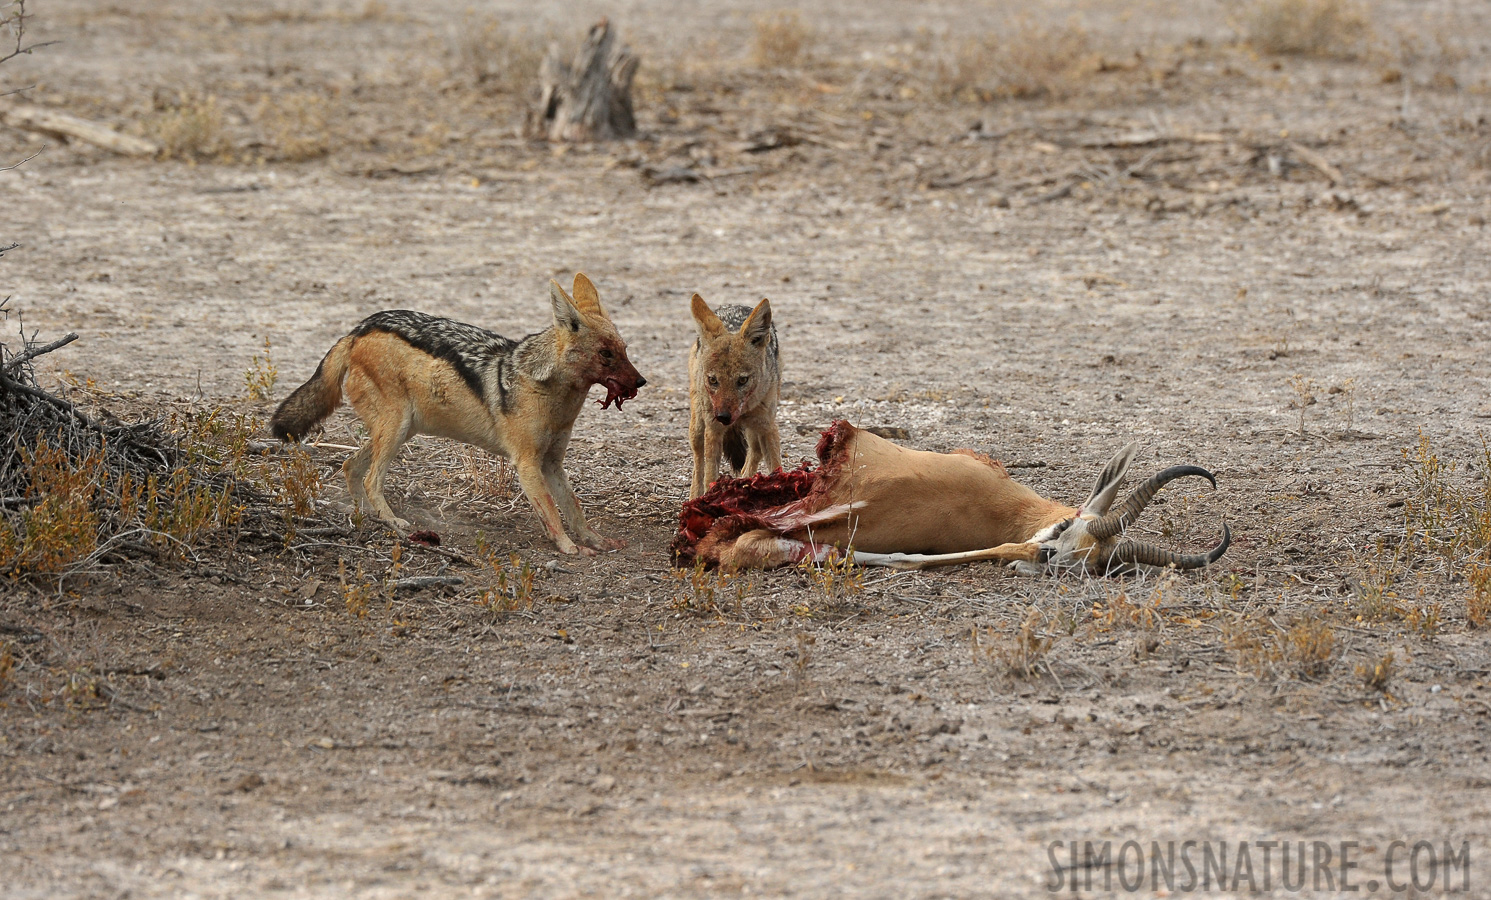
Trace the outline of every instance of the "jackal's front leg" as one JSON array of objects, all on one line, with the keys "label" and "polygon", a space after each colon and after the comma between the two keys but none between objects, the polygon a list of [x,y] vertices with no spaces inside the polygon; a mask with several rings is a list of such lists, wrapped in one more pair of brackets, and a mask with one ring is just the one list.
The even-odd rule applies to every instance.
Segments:
[{"label": "jackal's front leg", "polygon": [[571,555],[582,552],[593,556],[596,551],[587,547],[582,550],[565,532],[556,499],[549,485],[541,459],[521,460],[516,466],[520,485],[549,534],[561,553]]},{"label": "jackal's front leg", "polygon": [[605,538],[589,527],[563,466],[562,457],[545,459],[544,475],[551,492],[563,516],[575,533],[579,543],[594,550],[617,550],[626,546],[625,540]]},{"label": "jackal's front leg", "polygon": [[723,447],[724,429],[701,424],[697,433],[691,435],[694,451],[693,485],[690,500],[706,493],[718,476]]}]

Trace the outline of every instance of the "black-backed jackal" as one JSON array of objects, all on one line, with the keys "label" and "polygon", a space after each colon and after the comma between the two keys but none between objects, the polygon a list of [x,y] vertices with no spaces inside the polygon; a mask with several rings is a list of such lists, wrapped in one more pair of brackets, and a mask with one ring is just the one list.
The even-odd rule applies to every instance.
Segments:
[{"label": "black-backed jackal", "polygon": [[[393,310],[372,314],[332,347],[311,378],[279,405],[270,424],[281,440],[299,440],[337,408],[344,394],[368,429],[370,440],[342,465],[353,502],[369,505],[382,520],[405,532],[410,524],[394,515],[383,494],[385,474],[401,445],[416,433],[448,437],[481,447],[512,460],[521,486],[560,551],[567,554],[619,548],[625,542],[603,538],[588,526],[562,465],[572,428],[592,384],[608,388],[602,406],[631,399],[646,382],[629,361],[625,345],[599,301],[596,289],[583,273],[575,275],[573,297],[551,280],[550,293],[554,325],[516,342],[479,327],[411,311]],[[573,541],[563,528],[561,513],[576,537]]]},{"label": "black-backed jackal", "polygon": [[718,475],[721,455],[727,456],[736,475],[754,474],[763,464],[768,472],[782,467],[780,440],[776,419],[780,390],[779,351],[769,301],[764,299],[753,309],[736,305],[724,305],[712,311],[700,295],[694,293],[690,306],[699,334],[690,351],[690,441],[694,460],[690,498],[701,496]]}]

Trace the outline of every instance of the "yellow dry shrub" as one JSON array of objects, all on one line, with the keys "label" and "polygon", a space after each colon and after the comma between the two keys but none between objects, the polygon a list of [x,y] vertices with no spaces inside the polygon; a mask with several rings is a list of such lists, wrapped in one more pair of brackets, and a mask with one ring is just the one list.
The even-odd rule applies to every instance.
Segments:
[{"label": "yellow dry shrub", "polygon": [[195,159],[210,158],[222,154],[225,148],[223,129],[224,120],[216,98],[211,95],[181,92],[176,103],[160,110],[147,129],[160,145],[162,157],[169,159]]},{"label": "yellow dry shrub", "polygon": [[951,57],[940,60],[934,69],[938,92],[947,97],[981,101],[1005,98],[1062,97],[1072,94],[1081,82],[1097,70],[1099,61],[1088,32],[1075,22],[1057,26],[1046,26],[1021,18],[1007,29],[959,41],[954,47]]},{"label": "yellow dry shrub", "polygon": [[753,61],[760,67],[787,68],[800,64],[805,56],[813,37],[812,29],[803,21],[797,10],[777,10],[756,16],[753,20],[754,30],[752,53]]},{"label": "yellow dry shrub", "polygon": [[22,459],[30,474],[30,482],[24,500],[30,504],[14,521],[0,521],[0,572],[15,578],[25,574],[58,574],[85,558],[98,547],[100,520],[92,505],[102,470],[102,455],[96,451],[77,461],[71,459],[65,449],[52,447],[44,437],[33,450],[22,450]]},{"label": "yellow dry shrub", "polygon": [[268,158],[293,162],[310,160],[326,156],[331,151],[332,139],[329,123],[330,105],[322,95],[306,92],[294,92],[263,97],[256,108],[254,119],[269,150]]}]

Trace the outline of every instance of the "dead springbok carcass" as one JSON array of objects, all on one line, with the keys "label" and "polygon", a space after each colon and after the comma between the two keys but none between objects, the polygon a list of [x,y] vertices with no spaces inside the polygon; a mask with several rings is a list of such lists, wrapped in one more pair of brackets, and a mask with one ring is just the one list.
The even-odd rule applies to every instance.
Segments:
[{"label": "dead springbok carcass", "polygon": [[1094,575],[1119,574],[1143,566],[1197,569],[1217,561],[1229,547],[1230,531],[1223,522],[1221,543],[1205,554],[1182,554],[1121,535],[1164,485],[1178,478],[1196,474],[1215,484],[1214,475],[1197,466],[1168,467],[1147,480],[1115,507],[1113,503],[1138,446],[1130,443],[1106,464],[1087,500],[1078,509],[1057,503],[1014,481],[999,463],[968,449],[945,454],[905,449],[840,419],[822,434],[816,451],[821,465],[739,479],[723,478],[704,495],[685,504],[672,550],[675,565],[714,564],[728,571],[821,560],[849,551],[855,563],[911,569],[984,560],[1008,561],[1028,575],[1048,570],[1079,569]]}]

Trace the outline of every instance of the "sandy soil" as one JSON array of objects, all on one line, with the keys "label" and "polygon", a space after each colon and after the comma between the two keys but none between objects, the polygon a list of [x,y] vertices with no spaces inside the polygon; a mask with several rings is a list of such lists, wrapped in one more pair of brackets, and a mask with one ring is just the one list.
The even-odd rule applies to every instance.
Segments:
[{"label": "sandy soil", "polygon": [[[1475,479],[1491,418],[1489,9],[1469,2],[1370,3],[1381,45],[1359,60],[1274,59],[1241,47],[1224,5],[1185,14],[1115,2],[1041,8],[1044,22],[1080,21],[1107,63],[1042,99],[943,97],[924,53],[961,35],[1021,27],[980,4],[805,4],[814,55],[794,67],[758,67],[748,58],[757,7],[741,3],[582,5],[574,20],[515,4],[318,3],[261,15],[224,2],[107,6],[69,0],[34,7],[33,37],[64,42],[0,67],[5,86],[36,83],[25,99],[148,132],[186,91],[212,95],[223,115],[221,159],[144,161],[0,130],[0,163],[43,154],[0,175],[0,243],[21,242],[0,264],[13,325],[82,339],[47,358],[42,381],[96,407],[139,416],[212,403],[266,414],[270,404],[245,399],[244,373],[268,336],[283,397],[354,322],[378,308],[413,307],[519,335],[546,325],[545,281],[583,270],[594,279],[649,386],[623,411],[584,411],[567,464],[596,527],[631,544],[599,559],[558,558],[520,496],[440,441],[420,440],[395,467],[391,502],[469,555],[479,534],[539,569],[532,610],[497,615],[477,605],[482,573],[412,547],[401,571],[467,575],[463,588],[376,598],[365,618],[350,614],[337,582],[338,559],[382,577],[392,540],[374,529],[280,547],[249,542],[185,565],[125,565],[84,586],[10,585],[0,597],[0,634],[18,662],[0,692],[0,879],[7,897],[330,896],[1033,896],[1048,893],[1050,841],[1292,839],[1360,842],[1363,873],[1378,873],[1390,841],[1472,842],[1471,894],[1490,895],[1486,747],[1491,640],[1466,624],[1466,583],[1427,563],[1392,584],[1408,617],[1360,618],[1377,542],[1402,535],[1408,449],[1426,434],[1461,486]],[[785,450],[798,460],[832,418],[908,428],[914,447],[989,451],[1034,487],[1075,503],[1116,448],[1141,439],[1139,474],[1187,461],[1217,472],[1219,491],[1177,484],[1148,515],[1149,537],[1209,548],[1225,516],[1236,540],[1217,568],[1181,578],[1025,580],[985,565],[933,574],[868,574],[861,593],[827,598],[803,571],[766,573],[705,611],[664,555],[688,481],[686,367],[691,292],[717,303],[772,299],[783,346]],[[638,142],[563,151],[516,137],[523,98],[462,68],[472,24],[494,15],[517,33],[574,35],[605,12],[644,58]],[[1248,652],[1248,637],[1298,621],[1329,622],[1336,648],[1314,674]],[[325,117],[326,156],[286,161],[261,98],[308,95]],[[1033,676],[1016,678],[1002,659],[1032,607],[1056,642]],[[1382,692],[1357,673],[1391,652],[1397,672]],[[326,516],[345,510],[345,490],[329,480]],[[352,440],[345,410],[326,439]],[[344,453],[315,450],[330,472]]]}]

